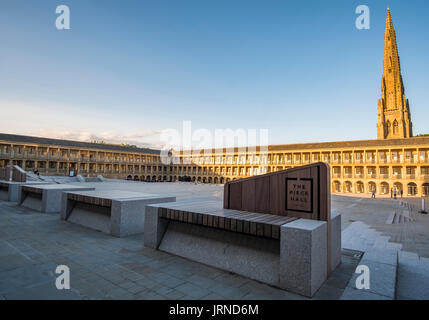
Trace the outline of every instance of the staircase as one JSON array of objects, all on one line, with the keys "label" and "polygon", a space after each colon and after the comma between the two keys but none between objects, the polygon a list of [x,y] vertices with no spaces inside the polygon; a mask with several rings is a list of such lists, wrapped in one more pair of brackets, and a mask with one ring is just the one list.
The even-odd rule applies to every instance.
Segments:
[{"label": "staircase", "polygon": [[415,252],[401,251],[398,254],[398,259],[399,265],[397,287],[397,300],[429,300],[429,258],[419,257]]},{"label": "staircase", "polygon": [[411,217],[413,208],[411,204],[405,203],[401,201],[393,213],[390,214],[386,221],[386,224],[398,224],[410,222],[416,220]]},{"label": "staircase", "polygon": [[[356,279],[361,274],[355,274],[349,282],[340,299],[351,300],[391,300],[395,299],[420,300],[429,300],[429,258],[420,257],[415,252],[402,251],[402,244],[398,243],[390,242],[390,238],[375,230],[363,222],[357,221],[349,225],[342,233],[342,248],[364,252],[363,256],[359,264],[368,266],[370,271],[370,289],[356,289]],[[406,203],[400,203],[393,213],[389,217],[386,222],[388,224],[405,224],[416,220],[412,218],[413,207]]]},{"label": "staircase", "polygon": [[364,252],[363,256],[358,266],[368,266],[370,274],[370,289],[356,289],[356,281],[360,274],[355,273],[349,282],[341,297],[342,300],[391,300],[396,299],[396,285],[398,274],[398,252],[403,248],[401,244],[389,242],[389,237],[385,236],[373,229],[363,222],[357,221],[348,226],[342,233],[342,248]]}]

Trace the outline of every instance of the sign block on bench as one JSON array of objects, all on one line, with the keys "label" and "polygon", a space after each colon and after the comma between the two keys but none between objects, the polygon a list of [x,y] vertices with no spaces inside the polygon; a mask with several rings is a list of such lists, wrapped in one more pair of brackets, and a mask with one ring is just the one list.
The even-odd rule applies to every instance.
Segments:
[{"label": "sign block on bench", "polygon": [[330,185],[329,166],[323,162],[309,165],[243,179],[235,180],[228,182],[224,185],[224,208],[286,216],[296,217],[315,220],[329,221],[330,217]]},{"label": "sign block on bench", "polygon": [[167,202],[173,202],[177,199],[175,197],[163,196],[134,192],[113,190],[107,191],[70,191],[64,192],[62,196],[61,219],[78,224],[118,237],[122,237],[144,232],[145,210],[145,205]]}]

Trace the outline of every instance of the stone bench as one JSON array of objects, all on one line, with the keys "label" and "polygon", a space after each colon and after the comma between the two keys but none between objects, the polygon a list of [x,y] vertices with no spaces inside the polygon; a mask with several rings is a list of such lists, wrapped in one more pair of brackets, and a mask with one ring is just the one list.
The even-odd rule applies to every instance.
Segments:
[{"label": "stone bench", "polygon": [[62,192],[67,191],[86,191],[95,190],[95,187],[85,187],[76,185],[66,184],[45,184],[43,185],[23,185],[21,188],[21,195],[19,204],[24,207],[38,211],[46,213],[58,213],[61,211],[62,197]]},{"label": "stone bench", "polygon": [[274,215],[240,211],[236,210],[223,209],[221,202],[211,201],[213,202],[197,202],[192,205],[185,203],[179,203],[172,205],[167,205],[164,207],[159,207],[158,214],[159,218],[215,228],[230,231],[247,234],[260,237],[280,239],[280,226],[298,219],[293,217],[281,216]]},{"label": "stone bench", "polygon": [[122,237],[144,232],[145,214],[145,205],[152,204],[170,202],[174,202],[177,198],[168,196],[161,196],[134,192],[113,190],[107,191],[67,191],[62,194],[61,219],[103,232],[118,237]]},{"label": "stone bench", "polygon": [[21,203],[22,187],[25,185],[29,185],[33,186],[49,184],[46,182],[25,182],[5,181],[0,181],[0,200]]},{"label": "stone bench", "polygon": [[190,201],[149,205],[146,207],[144,242],[144,246],[167,252],[238,274],[309,297],[313,296],[341,260],[341,216],[330,213],[330,193],[329,166],[323,162],[259,176],[229,182],[224,185],[224,201]]},{"label": "stone bench", "polygon": [[[223,208],[222,202],[206,201],[184,202],[155,204],[146,206],[144,246],[163,251],[244,276],[306,296],[313,296],[327,278],[329,265],[334,268],[339,264],[341,253],[341,215],[333,215],[331,223],[331,236],[328,242],[328,222],[322,221],[241,211]],[[332,251],[330,264],[328,264],[328,246]]]}]

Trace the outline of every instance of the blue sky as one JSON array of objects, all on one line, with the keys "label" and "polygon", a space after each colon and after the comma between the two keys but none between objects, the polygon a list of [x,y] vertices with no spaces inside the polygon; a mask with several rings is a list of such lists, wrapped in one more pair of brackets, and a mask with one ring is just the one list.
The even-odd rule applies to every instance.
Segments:
[{"label": "blue sky", "polygon": [[[1,121],[0,132],[81,139],[98,138],[153,144],[159,143],[159,133],[167,128],[181,129],[184,120],[191,120],[193,129],[205,128],[212,131],[218,128],[268,129],[270,144],[376,138],[377,99],[380,95],[386,7],[389,2],[396,31],[406,94],[410,101],[415,134],[428,133],[429,69],[428,12],[429,4],[426,0],[330,1],[183,0],[159,1],[65,0],[53,1],[0,0],[0,111],[10,121]],[[362,3],[368,5],[371,11],[371,30],[358,30],[355,26],[355,8]],[[71,30],[58,31],[55,27],[56,5],[67,4],[71,12]]]}]

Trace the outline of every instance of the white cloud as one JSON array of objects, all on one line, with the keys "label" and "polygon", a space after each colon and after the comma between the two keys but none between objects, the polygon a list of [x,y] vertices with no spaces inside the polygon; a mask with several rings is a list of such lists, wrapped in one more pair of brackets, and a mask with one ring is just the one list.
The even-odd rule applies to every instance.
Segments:
[{"label": "white cloud", "polygon": [[94,141],[115,144],[128,144],[140,147],[152,148],[157,149],[161,148],[162,144],[158,136],[164,132],[164,130],[145,130],[141,132],[129,135],[123,135],[113,132],[100,132],[100,133],[88,131],[83,131],[75,130],[77,131],[67,130],[63,131],[44,129],[38,129],[40,130],[28,132],[29,135],[58,139],[70,140],[88,142]]},{"label": "white cloud", "polygon": [[[102,141],[113,144],[127,144],[156,149],[162,148],[163,144],[160,140],[160,135],[166,130],[156,130],[148,129],[141,131],[134,126],[126,125],[126,122],[112,114],[101,114],[88,111],[83,112],[81,108],[69,105],[46,103],[48,104],[0,100],[0,112],[8,121],[3,122],[1,132],[50,138],[80,141],[86,142],[97,141]],[[112,128],[112,131],[104,131],[105,128]],[[73,109],[73,113],[68,111]]]}]

